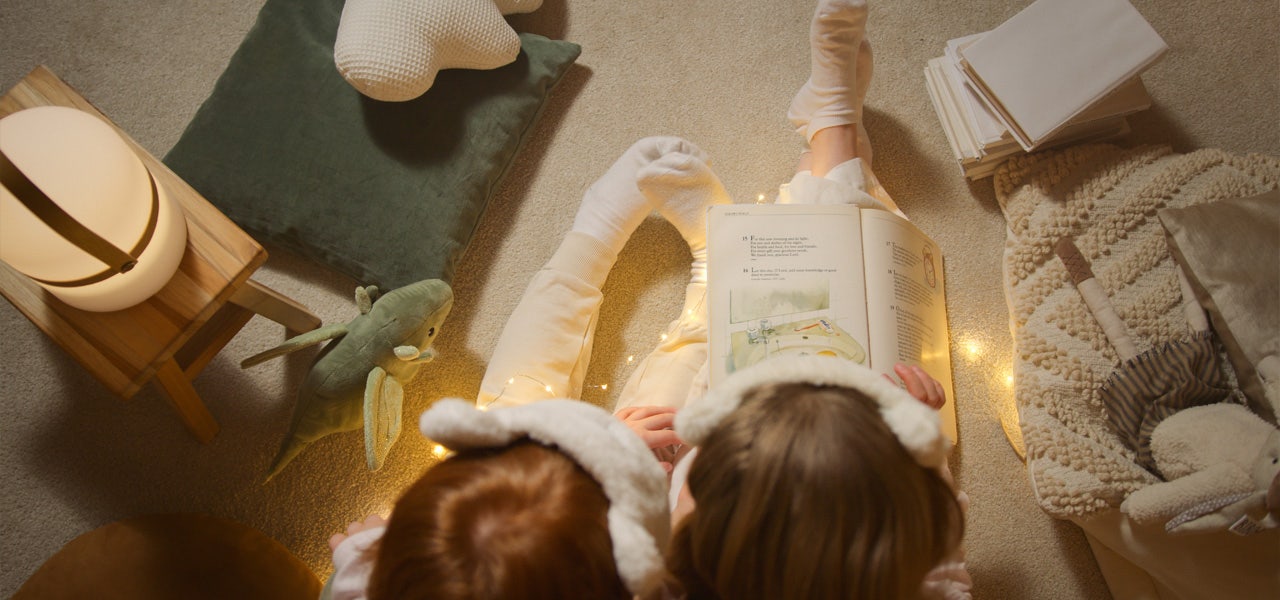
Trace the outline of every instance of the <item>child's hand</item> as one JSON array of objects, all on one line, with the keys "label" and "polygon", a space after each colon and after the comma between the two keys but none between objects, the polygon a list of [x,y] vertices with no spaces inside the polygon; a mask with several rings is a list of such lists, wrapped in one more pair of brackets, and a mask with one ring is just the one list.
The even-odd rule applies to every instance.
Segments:
[{"label": "child's hand", "polygon": [[649,448],[654,449],[683,444],[672,428],[674,424],[676,409],[671,407],[648,406],[627,407],[614,414],[644,441]]},{"label": "child's hand", "polygon": [[329,545],[332,551],[336,550],[337,546],[349,537],[359,532],[377,527],[386,526],[387,520],[379,515],[374,514],[367,517],[362,521],[352,522],[347,528],[345,533],[334,534],[329,540]]},{"label": "child's hand", "polygon": [[627,407],[614,414],[618,418],[640,437],[650,449],[655,451],[664,470],[671,471],[671,462],[662,458],[670,452],[656,453],[665,449],[683,444],[673,429],[676,409],[671,407],[647,406]]},{"label": "child's hand", "polygon": [[[936,410],[942,408],[946,400],[945,393],[940,383],[929,375],[920,367],[899,363],[894,366],[894,371],[901,379],[909,394],[932,408]],[[888,379],[893,380],[886,375]]]}]

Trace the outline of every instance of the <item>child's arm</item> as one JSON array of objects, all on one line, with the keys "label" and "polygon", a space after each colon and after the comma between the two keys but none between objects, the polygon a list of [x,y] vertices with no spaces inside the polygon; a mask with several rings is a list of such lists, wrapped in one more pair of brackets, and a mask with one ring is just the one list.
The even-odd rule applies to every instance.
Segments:
[{"label": "child's arm", "polygon": [[[926,576],[922,589],[924,598],[947,600],[971,600],[972,580],[967,570],[963,546],[959,546]],[[899,363],[894,366],[894,371],[901,379],[907,390],[911,395],[932,408],[939,409],[946,403],[945,393],[940,383],[929,375],[921,367]],[[945,462],[938,470],[942,478],[956,493],[957,501],[960,506],[962,515],[967,515],[969,501],[967,494],[958,489],[948,466]]]},{"label": "child's arm", "polygon": [[334,572],[321,594],[321,600],[364,600],[369,578],[372,571],[375,558],[372,548],[381,538],[386,526],[386,519],[377,515],[371,515],[364,520],[351,523],[344,533],[339,533],[332,536],[329,541],[333,556]]}]

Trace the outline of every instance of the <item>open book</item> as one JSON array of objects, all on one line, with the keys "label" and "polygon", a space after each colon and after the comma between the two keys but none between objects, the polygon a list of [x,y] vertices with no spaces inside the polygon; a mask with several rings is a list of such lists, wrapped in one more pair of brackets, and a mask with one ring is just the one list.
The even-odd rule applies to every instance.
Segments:
[{"label": "open book", "polygon": [[712,206],[708,216],[708,297],[710,373],[712,385],[733,372],[775,355],[803,354],[839,356],[891,376],[895,362],[918,365],[941,383],[948,399],[941,411],[944,431],[954,443],[957,439],[942,258],[937,244],[908,221],[888,211],[845,205],[818,205],[735,204]]}]

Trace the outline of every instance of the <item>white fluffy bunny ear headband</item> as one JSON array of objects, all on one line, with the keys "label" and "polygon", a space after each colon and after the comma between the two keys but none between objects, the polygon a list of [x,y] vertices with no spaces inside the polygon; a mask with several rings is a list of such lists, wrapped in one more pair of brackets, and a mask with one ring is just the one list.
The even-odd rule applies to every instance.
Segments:
[{"label": "white fluffy bunny ear headband", "polygon": [[538,401],[529,405],[479,410],[470,402],[452,398],[439,400],[421,415],[419,428],[426,437],[452,450],[502,447],[524,438],[555,448],[572,458],[601,485],[610,502],[607,517],[617,571],[624,583],[634,595],[648,595],[664,582],[663,554],[670,530],[666,475],[642,440],[616,418],[603,409],[581,401],[562,399]]},{"label": "white fluffy bunny ear headband", "polygon": [[870,369],[841,358],[818,356],[787,356],[768,359],[732,374],[700,398],[691,401],[676,415],[676,431],[685,442],[700,446],[714,429],[741,404],[744,394],[764,384],[795,383],[853,388],[877,402],[882,417],[904,447],[922,467],[933,468],[944,464],[949,444],[942,432],[937,412]]}]

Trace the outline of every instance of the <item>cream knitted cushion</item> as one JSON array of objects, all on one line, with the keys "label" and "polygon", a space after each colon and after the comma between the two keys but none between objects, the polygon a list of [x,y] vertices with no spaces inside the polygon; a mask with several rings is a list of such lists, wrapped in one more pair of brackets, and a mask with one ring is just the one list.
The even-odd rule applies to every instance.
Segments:
[{"label": "cream knitted cushion", "polygon": [[1090,145],[1040,153],[1009,161],[1000,167],[995,178],[996,195],[1008,225],[1003,261],[1005,294],[1009,305],[1015,348],[1015,393],[1029,473],[1038,502],[1045,511],[1058,518],[1085,518],[1118,506],[1131,493],[1159,480],[1140,467],[1108,423],[1098,389],[1119,363],[1118,356],[1072,284],[1069,274],[1054,252],[1054,246],[1064,235],[1073,237],[1141,352],[1191,333],[1182,309],[1180,285],[1156,211],[1258,194],[1280,185],[1280,159],[1259,155],[1239,155],[1208,149],[1180,155],[1163,146],[1127,150],[1108,145]]},{"label": "cream knitted cushion", "polygon": [[343,8],[334,48],[334,58],[338,71],[354,87],[367,96],[382,101],[406,101],[419,97],[431,87],[439,70],[452,68],[493,69],[513,62],[520,51],[520,39],[502,15],[529,12],[538,8],[543,0],[347,0]]}]

